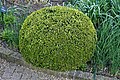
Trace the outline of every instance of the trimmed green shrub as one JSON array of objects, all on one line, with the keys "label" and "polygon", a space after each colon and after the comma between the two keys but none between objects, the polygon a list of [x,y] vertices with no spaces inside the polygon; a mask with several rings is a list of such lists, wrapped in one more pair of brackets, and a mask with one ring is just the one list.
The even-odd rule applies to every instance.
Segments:
[{"label": "trimmed green shrub", "polygon": [[75,70],[80,69],[85,65],[87,61],[89,61],[92,55],[95,48],[96,40],[96,31],[91,21],[86,15],[79,11],[71,8],[59,6],[53,6],[55,7],[50,7],[44,8],[40,10],[34,12],[26,18],[20,31],[19,41],[19,45],[20,51],[22,55],[25,59],[28,62],[38,67],[54,70],[61,71]]}]

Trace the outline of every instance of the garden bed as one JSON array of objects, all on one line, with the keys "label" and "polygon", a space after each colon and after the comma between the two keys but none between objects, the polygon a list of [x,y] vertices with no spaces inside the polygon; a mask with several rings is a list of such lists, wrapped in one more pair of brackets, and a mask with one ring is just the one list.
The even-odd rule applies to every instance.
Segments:
[{"label": "garden bed", "polygon": [[[109,45],[113,45],[114,43],[114,41],[113,43],[107,42],[105,41],[110,41],[112,39],[115,41],[119,42],[119,37],[115,37],[114,35],[119,35],[116,30],[118,30],[120,29],[116,27],[116,25],[119,26],[119,22],[114,25],[115,23],[112,24],[112,22],[116,21],[116,22],[120,20],[118,15],[116,15],[120,12],[117,13],[117,9],[116,8],[112,9],[116,11],[115,12],[114,14],[111,10],[111,12],[107,12],[109,13],[112,13],[113,17],[115,17],[115,19],[113,19],[111,15],[108,15],[106,11],[106,14],[102,14],[103,12],[105,9],[102,11],[101,10],[101,14],[98,14],[96,13],[100,11],[97,11],[97,6],[99,9],[99,7],[96,3],[96,5],[93,4],[92,6],[92,2],[90,5],[93,7],[88,6],[86,7],[87,2],[84,6],[81,1],[81,3],[77,2],[77,0],[76,0],[76,4],[68,5],[67,6],[75,8],[80,10],[86,13],[92,20],[97,30],[98,38],[97,50],[99,50],[95,53],[97,53],[97,56],[100,55],[103,57],[97,57],[98,58],[106,58],[108,57],[104,56],[107,55],[107,51],[110,51],[111,53],[110,55],[112,55],[112,53],[111,49],[113,49],[113,53],[115,52],[114,50],[116,47],[116,50],[119,49],[119,45],[118,47],[114,46],[115,47],[114,49]],[[94,75],[91,69],[93,69],[93,67],[88,66],[88,70],[87,68],[86,72],[80,71],[74,71],[62,73],[57,72],[49,70],[45,70],[33,67],[29,64],[26,63],[22,58],[20,52],[19,54],[18,46],[12,47],[15,45],[10,42],[12,41],[12,40],[8,41],[7,43],[7,40],[5,42],[5,39],[1,39],[4,41],[0,41],[1,45],[0,52],[0,56],[8,61],[14,62],[18,64],[26,66],[32,68],[40,70],[44,70],[42,71],[51,74],[53,74],[57,76],[62,76],[60,75],[67,77],[72,77],[73,79],[78,78],[78,79],[82,78],[87,79],[93,79]],[[102,60],[104,61],[102,65],[105,66],[104,68],[95,73],[98,80],[101,78],[104,80],[115,80],[120,79],[120,70],[117,71],[117,74],[111,75],[108,69],[108,65],[110,68],[111,63],[107,64],[107,62],[107,61],[111,59],[106,59],[106,61]],[[24,20],[27,16],[29,14],[34,11],[47,6],[52,6],[52,4],[44,4],[44,5],[40,3],[36,3],[29,5],[23,4],[27,6],[20,5],[17,3],[14,4],[15,8],[17,5],[17,9],[23,9],[23,13],[21,10],[21,14],[23,15],[18,15],[18,17],[24,15],[24,11],[27,15],[22,19],[20,23],[20,24],[20,28]],[[110,17],[108,20],[108,22],[106,21],[105,23],[104,19],[107,15],[107,18]],[[113,26],[113,28],[109,28],[112,27],[107,24],[109,24]],[[96,11],[95,13],[93,12],[92,14],[92,9],[94,12],[94,10]],[[30,9],[28,12],[27,8],[31,8]],[[90,10],[88,12],[87,14],[87,9]],[[114,34],[113,36],[114,30],[116,34]],[[83,6],[81,10],[81,5]],[[110,36],[113,37],[113,38],[108,37]],[[11,3],[8,5],[11,6]],[[13,40],[14,43],[16,40]],[[120,43],[115,43],[115,44],[119,44]],[[109,22],[110,20],[111,18],[111,22]],[[6,39],[12,39],[10,38],[8,38]],[[9,42],[11,43],[9,44],[7,44]],[[101,23],[99,22],[104,21]],[[19,25],[18,23],[17,26],[19,26]],[[19,30],[19,27],[18,28],[17,30]],[[17,33],[14,34],[18,34],[18,31]],[[19,23],[19,22],[20,21],[16,22]],[[0,26],[2,26],[1,23]],[[10,34],[12,32],[11,30]],[[6,33],[9,34],[9,33],[10,32]],[[105,55],[104,52],[106,52]],[[119,63],[120,62],[116,63],[119,64]],[[99,65],[101,65],[100,62]],[[78,4],[80,5],[75,5]],[[101,7],[100,9],[102,10]],[[14,37],[13,38],[17,38],[15,37]],[[115,64],[113,67],[114,68]],[[9,23],[8,25],[10,25]],[[107,38],[108,40],[106,40]],[[117,8],[117,5],[116,6]],[[89,8],[91,9],[88,9]],[[93,14],[95,15],[92,15]],[[101,16],[102,15],[102,18]],[[103,23],[105,24],[102,24]],[[107,30],[104,30],[105,29]],[[107,68],[106,66],[107,65]]]}]

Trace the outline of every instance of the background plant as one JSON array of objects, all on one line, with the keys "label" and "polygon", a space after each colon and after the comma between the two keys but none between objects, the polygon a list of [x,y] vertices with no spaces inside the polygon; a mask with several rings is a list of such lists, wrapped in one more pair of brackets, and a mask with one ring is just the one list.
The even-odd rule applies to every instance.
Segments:
[{"label": "background plant", "polygon": [[98,40],[95,54],[94,59],[95,57],[95,64],[98,66],[95,66],[99,69],[102,69],[104,73],[104,69],[106,71],[105,69],[109,70],[107,71],[115,75],[116,74],[117,74],[120,68],[120,21],[118,22],[115,21],[115,17],[114,19],[107,17],[102,23],[101,27],[97,32],[98,36]]},{"label": "background plant", "polygon": [[[7,42],[9,46],[16,48],[18,48],[19,40],[18,36],[19,38],[19,31],[21,28],[22,24],[24,20],[27,16],[29,13],[27,7],[21,6],[23,5],[19,6],[11,5],[12,6],[8,7],[7,11],[4,15],[4,28],[2,32],[1,31],[1,36],[2,40]],[[0,19],[2,17],[1,13],[0,15]]]},{"label": "background plant", "polygon": [[103,71],[107,68],[109,72],[113,74],[117,74],[118,71],[119,73],[120,65],[120,42],[119,40],[120,34],[119,30],[120,32],[120,0],[69,0],[66,4],[66,6],[71,7],[72,7],[79,10],[83,12],[90,17],[97,31],[98,40],[96,49],[94,57],[94,63],[96,66],[96,68],[100,70],[101,68]]}]

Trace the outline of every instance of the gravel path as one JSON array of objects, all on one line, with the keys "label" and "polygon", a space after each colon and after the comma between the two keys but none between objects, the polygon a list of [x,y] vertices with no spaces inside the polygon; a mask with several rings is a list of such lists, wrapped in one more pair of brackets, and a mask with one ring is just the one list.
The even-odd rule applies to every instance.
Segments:
[{"label": "gravel path", "polygon": [[22,66],[16,65],[17,64],[7,62],[7,61],[0,58],[0,80],[70,80],[68,79],[60,77],[62,78],[58,78],[52,75],[44,74],[46,73],[36,71]]}]

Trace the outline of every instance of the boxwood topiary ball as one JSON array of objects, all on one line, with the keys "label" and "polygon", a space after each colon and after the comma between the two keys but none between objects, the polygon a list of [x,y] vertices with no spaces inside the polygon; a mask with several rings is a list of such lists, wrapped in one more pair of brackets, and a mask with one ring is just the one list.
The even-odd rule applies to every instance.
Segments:
[{"label": "boxwood topiary ball", "polygon": [[20,51],[25,60],[35,66],[47,69],[55,70],[60,71],[66,71],[79,69],[89,60],[93,54],[94,48],[95,50],[96,36],[96,31],[91,21],[86,15],[79,11],[71,8],[59,6],[55,6],[53,7],[47,7],[40,10],[34,12],[26,18],[20,31],[19,41],[19,45]]}]

